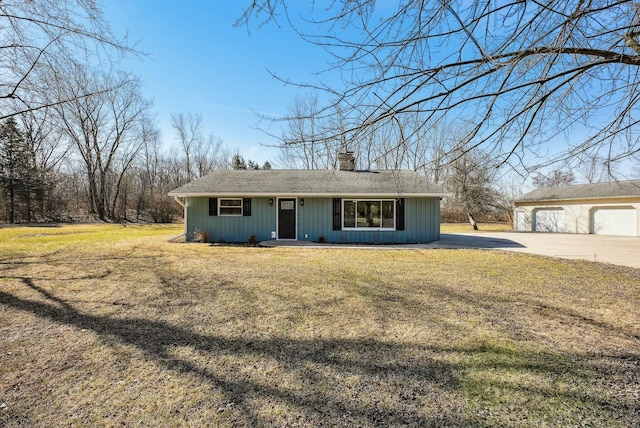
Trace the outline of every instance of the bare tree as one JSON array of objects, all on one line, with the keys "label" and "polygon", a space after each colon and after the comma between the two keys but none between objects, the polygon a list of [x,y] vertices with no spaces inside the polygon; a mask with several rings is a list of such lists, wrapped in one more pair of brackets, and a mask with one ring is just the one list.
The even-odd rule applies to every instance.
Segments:
[{"label": "bare tree", "polygon": [[558,169],[556,169],[551,171],[547,174],[538,173],[534,175],[532,181],[534,186],[538,188],[557,187],[569,185],[575,183],[575,176],[572,171],[565,171]]},{"label": "bare tree", "polygon": [[229,161],[229,151],[225,148],[223,140],[212,133],[205,138],[202,133],[202,129],[203,119],[201,114],[183,113],[171,114],[172,125],[177,135],[177,140],[180,151],[179,157],[182,161],[186,175],[185,180],[190,181],[198,177],[205,175],[213,170],[227,168]]},{"label": "bare tree", "polygon": [[446,131],[446,127],[439,124],[431,128],[431,132],[428,137],[425,137],[430,143],[424,158],[431,161],[425,163],[425,170],[426,174],[434,183],[439,184],[445,180],[446,168],[448,164],[448,157],[447,155],[449,151]]},{"label": "bare tree", "polygon": [[589,183],[597,183],[606,179],[608,174],[608,166],[604,159],[596,154],[591,156],[588,152],[579,157],[580,159],[577,170],[582,177]]},{"label": "bare tree", "polygon": [[[0,119],[64,103],[72,100],[51,89],[52,81],[48,79],[56,69],[68,61],[74,59],[100,57],[102,61],[117,60],[122,54],[137,53],[127,42],[126,38],[120,39],[115,37],[104,17],[96,0],[5,0],[0,2],[0,72],[2,79],[0,86]],[[75,92],[74,97],[88,97],[96,92]]]},{"label": "bare tree", "polygon": [[143,145],[135,171],[138,184],[136,210],[137,219],[149,218],[155,222],[168,222],[181,214],[180,206],[167,196],[167,192],[185,183],[184,163],[176,156],[163,150],[160,134],[154,122],[146,116],[141,127]]},{"label": "bare tree", "polygon": [[20,115],[20,122],[24,131],[34,157],[34,164],[40,170],[47,173],[56,171],[60,166],[63,160],[70,152],[72,146],[64,140],[62,130],[57,122],[55,112],[52,108],[44,108],[39,110],[26,112]]},{"label": "bare tree", "polygon": [[326,116],[326,112],[320,110],[317,97],[308,94],[306,97],[296,96],[290,107],[280,139],[282,143],[282,151],[279,163],[289,168],[318,169],[332,169],[337,167],[337,153],[348,151],[353,152],[359,169],[404,169],[421,170],[429,151],[433,129],[422,127],[423,119],[420,113],[392,118],[362,132],[352,133],[347,130],[347,119],[341,112],[339,106],[331,116]]},{"label": "bare tree", "polygon": [[[350,121],[347,131],[353,139],[359,134],[368,134],[386,121],[417,112],[424,113],[424,128],[443,118],[474,123],[463,139],[469,149],[482,146],[484,151],[492,153],[496,164],[523,165],[530,163],[544,164],[575,158],[584,152],[597,153],[609,166],[640,153],[639,123],[640,91],[640,6],[636,1],[582,0],[500,1],[490,0],[468,1],[439,1],[405,0],[394,6],[369,0],[330,0],[312,3],[310,12],[303,11],[299,4],[285,0],[256,0],[249,3],[236,25],[247,25],[256,20],[261,24],[273,20],[292,25],[303,38],[324,48],[334,59],[328,71],[347,70],[339,87],[303,82],[305,88],[315,88],[331,95],[334,104],[318,109],[328,115],[338,103]],[[550,140],[565,146],[559,154],[551,156],[540,148]],[[325,135],[328,140],[337,136]]]},{"label": "bare tree", "polygon": [[137,177],[138,189],[137,193],[136,214],[136,218],[140,218],[143,214],[152,204],[154,197],[155,190],[159,185],[161,175],[162,161],[160,151],[160,133],[153,122],[146,116],[141,123],[140,129],[143,145],[139,156],[138,163],[134,169],[134,173]]},{"label": "bare tree", "polygon": [[187,181],[193,180],[196,176],[192,158],[197,147],[201,146],[203,141],[202,132],[202,118],[201,114],[193,114],[189,113],[186,116],[182,113],[171,115],[172,125],[177,135],[178,142],[183,152]]},{"label": "bare tree", "polygon": [[318,112],[318,98],[308,94],[307,96],[296,96],[289,107],[289,111],[281,137],[283,153],[280,160],[282,164],[286,163],[288,168],[315,169],[328,169],[331,159],[328,155],[330,142],[322,137],[325,130]]},{"label": "bare tree", "polygon": [[194,152],[193,160],[198,178],[199,177],[203,176],[214,170],[221,169],[225,169],[227,164],[228,152],[225,147],[222,139],[211,133],[201,145],[197,146]]},{"label": "bare tree", "polygon": [[[500,202],[501,196],[493,187],[495,180],[495,168],[492,168],[491,156],[476,148],[471,150],[459,143],[451,152],[457,155],[447,168],[446,183],[447,190],[454,195],[444,203],[443,214],[453,215],[457,214],[466,216],[475,231],[479,229],[475,218],[481,214],[486,215],[497,210],[505,211]],[[462,220],[457,217],[457,221]]]},{"label": "bare tree", "polygon": [[434,152],[438,134],[443,130],[439,126],[423,127],[424,119],[420,111],[413,114],[401,115],[395,115],[389,120],[381,123],[377,126],[373,135],[368,135],[363,139],[359,139],[361,152],[373,153],[371,162],[377,169],[412,170],[427,173],[426,165],[433,162],[430,157]]},{"label": "bare tree", "polygon": [[55,188],[63,162],[71,152],[72,147],[64,137],[61,129],[56,120],[55,113],[51,107],[22,113],[19,117],[27,146],[32,157],[31,163],[34,169],[34,174],[37,178],[37,185],[33,189],[34,219],[41,219],[52,216],[56,207],[61,205],[58,196],[53,193]]},{"label": "bare tree", "polygon": [[[142,146],[142,141],[139,135],[138,126],[150,104],[141,97],[139,81],[133,76],[118,72],[105,74],[77,64],[72,64],[65,72],[65,80],[60,82],[59,89],[65,98],[75,100],[58,106],[57,110],[65,133],[75,146],[83,161],[87,179],[89,209],[102,220],[113,215],[121,184],[125,173],[131,166]],[[100,94],[89,97],[78,96],[84,93]]]}]

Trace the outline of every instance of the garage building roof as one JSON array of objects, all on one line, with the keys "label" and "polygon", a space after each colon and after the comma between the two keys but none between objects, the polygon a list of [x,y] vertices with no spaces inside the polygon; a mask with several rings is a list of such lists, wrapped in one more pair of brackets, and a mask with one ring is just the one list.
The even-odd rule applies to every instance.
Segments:
[{"label": "garage building roof", "polygon": [[586,184],[537,189],[522,196],[514,201],[517,203],[522,202],[551,201],[579,199],[597,199],[608,198],[631,197],[640,197],[640,180],[629,180],[625,181],[615,181],[599,183]]}]

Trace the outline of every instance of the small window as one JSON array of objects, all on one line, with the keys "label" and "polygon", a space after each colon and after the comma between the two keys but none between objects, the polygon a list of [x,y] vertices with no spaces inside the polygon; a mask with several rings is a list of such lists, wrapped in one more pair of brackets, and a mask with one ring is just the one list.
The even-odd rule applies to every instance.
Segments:
[{"label": "small window", "polygon": [[218,201],[218,215],[223,216],[243,216],[243,198],[220,198]]},{"label": "small window", "polygon": [[290,200],[282,200],[284,201],[280,201],[281,206],[280,207],[281,210],[294,210],[295,208],[295,202]]}]

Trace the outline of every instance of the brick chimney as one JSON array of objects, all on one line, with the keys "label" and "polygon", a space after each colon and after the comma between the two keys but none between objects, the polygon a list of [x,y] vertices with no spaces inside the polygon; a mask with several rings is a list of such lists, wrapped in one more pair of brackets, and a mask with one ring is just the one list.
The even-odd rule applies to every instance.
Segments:
[{"label": "brick chimney", "polygon": [[355,171],[355,158],[352,152],[338,153],[339,169],[342,171]]}]

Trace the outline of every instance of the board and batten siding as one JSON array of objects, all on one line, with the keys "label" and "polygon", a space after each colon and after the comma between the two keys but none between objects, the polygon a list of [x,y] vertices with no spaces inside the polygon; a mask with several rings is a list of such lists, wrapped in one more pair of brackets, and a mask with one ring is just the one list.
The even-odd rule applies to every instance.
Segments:
[{"label": "board and batten siding", "polygon": [[[322,236],[327,242],[346,243],[407,243],[432,242],[440,239],[440,211],[439,207],[440,201],[436,198],[404,198],[404,216],[405,230],[382,231],[372,230],[333,230],[333,198],[305,198],[304,206],[299,206],[298,217],[298,240],[307,240],[316,241]],[[342,198],[348,200],[351,198]]]},{"label": "board and batten siding", "polygon": [[256,235],[256,240],[262,241],[271,239],[271,231],[275,230],[276,218],[276,204],[269,206],[269,198],[251,198],[251,216],[209,216],[209,198],[203,197],[187,197],[185,201],[187,209],[186,224],[186,236],[188,241],[192,241],[195,231],[202,231],[206,233],[210,242],[247,242],[252,235]]},{"label": "board and batten siding", "polygon": [[[333,198],[306,198],[297,197],[297,241],[318,241],[321,236],[328,242],[343,243],[417,243],[433,242],[440,239],[440,201],[436,198],[404,198],[404,218],[405,230],[382,231],[372,230],[333,230]],[[186,224],[187,240],[192,240],[195,232],[199,230],[206,232],[210,242],[247,242],[251,235],[255,235],[258,241],[270,240],[277,227],[277,197],[269,198],[257,197],[251,198],[251,216],[244,217],[236,216],[209,216],[208,198],[200,197],[186,198],[187,211]],[[270,199],[274,201],[273,205],[268,204]],[[300,205],[303,198],[305,205]]]}]

